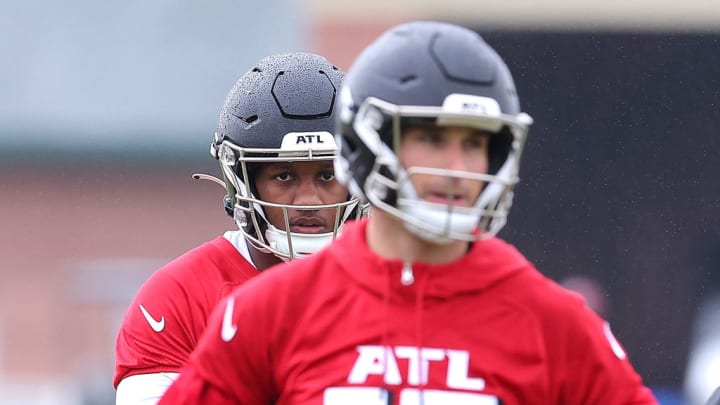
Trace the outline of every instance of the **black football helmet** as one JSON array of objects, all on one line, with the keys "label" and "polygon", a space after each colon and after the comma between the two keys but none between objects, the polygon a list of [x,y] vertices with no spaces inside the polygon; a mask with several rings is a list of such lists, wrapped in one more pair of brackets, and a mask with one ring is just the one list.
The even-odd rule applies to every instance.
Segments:
[{"label": "black football helmet", "polygon": [[[261,60],[238,80],[229,93],[221,110],[218,127],[211,145],[211,155],[219,161],[227,191],[225,207],[247,239],[262,251],[271,252],[285,261],[314,252],[336,237],[343,223],[352,216],[358,214],[357,201],[348,194],[348,201],[336,204],[305,206],[276,204],[258,199],[252,176],[258,163],[284,161],[333,160],[337,151],[332,133],[335,121],[334,106],[344,73],[320,55],[299,52],[269,56]],[[334,232],[323,234],[305,234],[283,231],[269,222],[264,211],[269,207],[283,208],[286,229],[290,229],[288,222],[288,209],[303,210],[336,209]]]},{"label": "black football helmet", "polygon": [[[474,240],[497,233],[503,226],[512,203],[513,186],[518,182],[519,163],[531,118],[520,110],[518,97],[511,74],[503,60],[477,33],[452,24],[423,21],[402,24],[384,33],[361,53],[352,66],[343,84],[338,101],[339,121],[336,131],[336,139],[341,152],[335,163],[337,179],[348,186],[351,192],[403,220],[407,229],[430,241],[444,243],[454,240]],[[403,167],[398,160],[400,137],[405,125],[428,124],[440,126],[464,126],[489,131],[489,173],[483,174],[424,167]],[[473,207],[462,208],[428,202],[419,198],[409,178],[413,173],[473,179],[484,183],[484,187]]]}]

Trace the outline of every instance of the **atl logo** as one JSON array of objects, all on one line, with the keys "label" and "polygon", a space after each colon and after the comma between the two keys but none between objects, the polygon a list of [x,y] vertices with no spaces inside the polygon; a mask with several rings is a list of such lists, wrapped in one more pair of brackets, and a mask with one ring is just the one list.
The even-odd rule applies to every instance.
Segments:
[{"label": "atl logo", "polygon": [[405,383],[416,386],[426,384],[431,363],[447,361],[446,383],[448,388],[482,391],[485,387],[485,379],[469,377],[469,355],[468,351],[433,348],[422,348],[407,346],[399,346],[392,348],[384,346],[369,345],[357,347],[359,355],[348,378],[348,383],[359,384],[366,383],[371,374],[383,376],[385,384],[398,385],[403,383],[402,374],[398,366],[398,359],[408,360],[408,364]]},{"label": "atl logo", "polygon": [[[390,347],[375,345],[357,346],[358,356],[346,382],[359,385],[327,387],[323,393],[323,405],[449,405],[501,405],[500,399],[492,394],[477,392],[485,390],[485,379],[469,376],[469,351],[407,346]],[[446,387],[423,387],[428,381],[428,373],[440,364],[446,365]],[[370,376],[381,376],[386,387],[366,385]],[[401,370],[397,360],[407,361],[407,370]],[[387,386],[399,387],[394,389]]]},{"label": "atl logo", "polygon": [[463,111],[483,114],[487,113],[487,110],[484,105],[478,103],[472,102],[463,102],[461,107]]},{"label": "atl logo", "polygon": [[301,134],[296,136],[296,144],[321,144],[325,143],[324,141],[319,134],[309,134],[307,135]]}]

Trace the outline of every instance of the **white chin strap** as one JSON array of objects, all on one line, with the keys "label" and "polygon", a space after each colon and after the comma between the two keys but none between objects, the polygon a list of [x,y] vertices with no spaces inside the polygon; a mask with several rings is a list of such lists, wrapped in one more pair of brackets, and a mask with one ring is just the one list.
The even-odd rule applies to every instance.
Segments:
[{"label": "white chin strap", "polygon": [[[276,255],[286,262],[295,258],[299,258],[313,253],[328,245],[333,239],[333,232],[317,234],[290,233],[290,237],[294,256],[291,256],[288,238],[288,233],[277,228],[268,223],[268,228],[265,233],[266,239],[270,248],[278,253]],[[340,235],[340,228],[336,234]]]},{"label": "white chin strap", "polygon": [[447,244],[459,240],[472,240],[476,231],[479,219],[477,215],[473,214],[457,212],[449,212],[445,209],[441,209],[425,206],[417,203],[405,204],[398,202],[398,209],[412,219],[403,221],[405,228],[410,232],[427,241],[439,244]]}]

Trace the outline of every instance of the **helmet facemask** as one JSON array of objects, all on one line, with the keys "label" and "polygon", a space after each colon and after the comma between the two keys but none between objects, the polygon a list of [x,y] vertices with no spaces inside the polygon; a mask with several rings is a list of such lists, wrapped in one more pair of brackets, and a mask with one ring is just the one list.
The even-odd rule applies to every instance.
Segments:
[{"label": "helmet facemask", "polygon": [[[285,261],[310,254],[325,246],[338,236],[344,223],[349,219],[359,217],[361,213],[357,199],[349,198],[345,201],[336,203],[319,205],[297,205],[272,203],[259,198],[255,184],[255,175],[259,165],[282,162],[298,162],[334,159],[336,151],[333,136],[327,132],[314,133],[287,133],[280,148],[246,148],[238,146],[227,140],[221,142],[217,147],[217,155],[231,199],[233,218],[239,229],[250,243],[262,252],[271,253]],[[332,231],[318,234],[308,234],[284,231],[290,229],[290,211],[319,211],[321,210],[334,210]],[[271,224],[267,212],[274,209],[282,210],[283,224]],[[300,138],[310,140],[309,142],[297,142]]]},{"label": "helmet facemask", "polygon": [[[451,94],[440,107],[416,106],[398,106],[370,96],[361,104],[352,122],[353,130],[364,144],[376,157],[372,168],[362,184],[356,185],[373,205],[401,219],[407,230],[424,239],[441,245],[456,240],[470,241],[494,235],[504,226],[512,201],[513,186],[518,182],[519,162],[531,118],[523,113],[513,116],[502,114],[495,100],[485,97]],[[476,173],[430,167],[404,167],[399,160],[402,133],[406,128],[418,123],[429,124],[439,127],[450,126],[468,127],[489,132],[489,173]],[[472,206],[458,206],[427,201],[419,198],[411,179],[415,175],[442,177],[446,179],[448,200],[454,194],[452,183],[467,180],[483,183],[482,190]]]}]

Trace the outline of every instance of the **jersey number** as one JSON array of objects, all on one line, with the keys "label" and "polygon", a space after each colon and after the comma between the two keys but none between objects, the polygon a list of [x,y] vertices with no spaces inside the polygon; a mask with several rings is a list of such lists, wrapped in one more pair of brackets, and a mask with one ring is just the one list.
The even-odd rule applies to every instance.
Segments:
[{"label": "jersey number", "polygon": [[[485,394],[439,390],[406,388],[399,391],[399,405],[444,405],[448,404],[459,405],[499,405],[500,401],[497,397]],[[324,405],[394,405],[393,395],[383,387],[329,387],[324,392]]]}]

